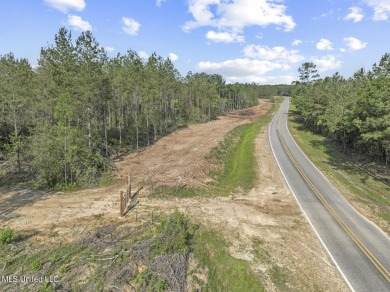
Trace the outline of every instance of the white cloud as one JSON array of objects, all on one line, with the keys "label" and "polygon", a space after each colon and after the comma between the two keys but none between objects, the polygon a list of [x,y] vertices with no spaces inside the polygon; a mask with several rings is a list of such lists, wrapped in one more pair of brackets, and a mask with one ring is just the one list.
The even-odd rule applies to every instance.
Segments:
[{"label": "white cloud", "polygon": [[141,25],[140,24],[140,23],[131,18],[126,17],[122,17],[122,24],[123,24],[122,28],[124,32],[130,35],[137,35]]},{"label": "white cloud", "polygon": [[357,7],[351,7],[350,9],[349,7],[350,13],[344,17],[344,20],[353,20],[353,22],[360,22],[363,18],[364,17],[363,10],[361,8]]},{"label": "white cloud", "polygon": [[227,32],[222,32],[208,31],[206,35],[206,38],[212,41],[217,42],[229,43],[236,42],[243,42],[245,37],[234,32],[231,33]]},{"label": "white cloud", "polygon": [[92,30],[92,28],[91,24],[87,21],[83,20],[80,16],[72,15],[68,15],[67,23],[74,29],[78,31],[85,31]]},{"label": "white cloud", "polygon": [[267,84],[273,85],[278,84],[290,84],[296,79],[295,77],[290,75],[282,76],[265,76],[249,75],[251,76],[237,77],[233,76],[225,78],[226,79],[228,83],[237,83],[235,82],[242,83],[248,83]]},{"label": "white cloud", "polygon": [[319,42],[316,44],[316,48],[319,50],[333,50],[333,48],[332,44],[329,40],[322,38],[321,38]]},{"label": "white cloud", "polygon": [[174,53],[169,53],[168,58],[173,62],[177,60],[178,60],[179,56]]},{"label": "white cloud", "polygon": [[266,73],[277,69],[282,70],[286,70],[290,69],[290,65],[282,64],[265,60],[252,60],[246,58],[242,59],[227,60],[222,62],[202,62],[198,63],[197,68],[200,71],[212,74],[220,74],[227,77],[232,78],[232,77],[239,78],[249,76],[260,76]]},{"label": "white cloud", "polygon": [[262,33],[257,33],[255,37],[258,39],[263,39],[263,37],[264,37]]},{"label": "white cloud", "polygon": [[237,0],[230,3],[224,2],[220,5],[221,17],[219,20],[219,25],[241,29],[246,26],[254,25],[263,26],[274,24],[284,26],[285,30],[289,31],[293,30],[296,25],[291,16],[287,16],[285,13],[286,6],[279,4],[281,1],[270,1],[262,0],[264,1],[252,0]]},{"label": "white cloud", "polygon": [[138,56],[142,59],[147,59],[149,58],[149,54],[144,51],[140,50],[142,51],[139,51],[137,52]]},{"label": "white cloud", "polygon": [[64,13],[65,13],[69,12],[67,11],[73,9],[78,11],[82,11],[85,7],[86,5],[84,0],[44,0],[45,3],[50,6]]},{"label": "white cloud", "polygon": [[323,18],[330,16],[334,14],[334,9],[333,11],[332,9],[324,13],[322,13],[320,17]]},{"label": "white cloud", "polygon": [[115,51],[115,48],[110,46],[108,46],[104,48],[107,52],[111,52]]},{"label": "white cloud", "polygon": [[390,0],[364,0],[364,1],[366,4],[374,9],[374,14],[373,19],[377,21],[384,21],[388,19],[390,15]]},{"label": "white cloud", "polygon": [[[230,83],[238,82],[243,83],[247,82],[250,83],[254,82],[261,84],[290,84],[297,77],[282,72],[290,72],[292,68],[291,64],[299,62],[304,60],[304,57],[300,55],[298,50],[289,50],[281,46],[270,47],[252,44],[247,46],[243,50],[244,58],[232,59],[220,62],[211,62],[209,61],[199,62],[196,67],[198,71],[213,74],[220,74]],[[268,75],[276,70],[276,74]]]},{"label": "white cloud", "polygon": [[326,55],[326,56],[319,58],[313,57],[311,58],[314,64],[315,63],[316,64],[318,72],[324,72],[330,70],[338,69],[341,65],[341,61],[337,60],[335,56],[333,55]]},{"label": "white cloud", "polygon": [[345,40],[344,41],[346,45],[346,46],[352,50],[359,50],[365,48],[367,45],[367,43],[363,42],[360,40],[356,38],[352,37],[347,37],[343,39]]},{"label": "white cloud", "polygon": [[[243,83],[248,82],[253,82],[261,84],[291,84],[292,81],[296,79],[293,75],[288,75],[291,73],[282,73],[285,72],[290,72],[292,68],[291,64],[297,63],[303,61],[304,57],[300,55],[298,50],[289,50],[284,47],[280,46],[271,47],[252,44],[245,47],[243,50],[244,57],[242,58],[232,59],[220,62],[213,62],[207,61],[199,62],[196,67],[198,71],[213,74],[221,74],[227,81],[232,83],[239,82]],[[268,75],[276,70],[276,74]]]},{"label": "white cloud", "polygon": [[313,17],[314,20],[318,20],[319,19],[328,17],[333,15],[335,11],[332,9],[328,11],[323,13],[319,16],[317,16]]},{"label": "white cloud", "polygon": [[245,46],[244,51],[245,56],[258,59],[271,61],[275,61],[281,63],[296,63],[304,60],[304,57],[298,54],[300,52],[297,50],[288,50],[282,46],[278,46],[271,48],[266,46],[252,45]]},{"label": "white cloud", "polygon": [[192,15],[194,17],[195,21],[190,21],[186,22],[183,28],[186,32],[194,28],[202,26],[216,26],[213,13],[210,11],[210,7],[208,6],[215,5],[220,5],[220,0],[189,0],[189,11]]},{"label": "white cloud", "polygon": [[215,0],[189,0],[189,11],[192,15],[194,20],[186,22],[183,27],[183,31],[189,31],[198,27],[207,26],[216,27],[221,31],[230,31],[238,33],[248,26],[259,26],[264,27],[273,24],[284,27],[285,32],[293,30],[296,24],[291,16],[285,14],[286,6],[282,5],[283,0],[235,0],[231,1]]},{"label": "white cloud", "polygon": [[320,18],[325,18],[333,15],[336,12],[332,9],[328,11],[323,13],[319,16],[316,16],[312,17],[312,19],[317,20],[322,19]]},{"label": "white cloud", "polygon": [[156,6],[161,7],[162,3],[166,1],[167,0],[156,0]]},{"label": "white cloud", "polygon": [[302,44],[302,41],[297,39],[295,39],[292,43],[293,46],[297,46]]}]

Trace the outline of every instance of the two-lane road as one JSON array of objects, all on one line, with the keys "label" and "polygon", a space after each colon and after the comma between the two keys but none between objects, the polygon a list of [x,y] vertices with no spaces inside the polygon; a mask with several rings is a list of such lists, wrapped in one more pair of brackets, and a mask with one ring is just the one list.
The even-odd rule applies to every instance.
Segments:
[{"label": "two-lane road", "polygon": [[289,103],[289,98],[285,98],[279,110],[272,121],[269,128],[269,139],[274,155],[287,183],[301,208],[317,235],[351,289],[355,291],[390,291],[390,239],[379,228],[359,214],[340,193],[320,172],[309,160],[298,147],[287,128],[287,119]]}]

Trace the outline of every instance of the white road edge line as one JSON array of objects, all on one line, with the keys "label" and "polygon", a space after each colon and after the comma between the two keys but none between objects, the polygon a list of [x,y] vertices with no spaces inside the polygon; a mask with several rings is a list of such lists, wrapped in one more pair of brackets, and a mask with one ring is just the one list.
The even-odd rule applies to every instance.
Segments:
[{"label": "white road edge line", "polygon": [[286,126],[287,130],[293,141],[299,150],[309,162],[313,166],[332,187],[337,190],[338,193],[341,194],[341,198],[361,217],[369,223],[379,231],[390,241],[390,237],[380,228],[373,222],[364,216],[358,211],[356,209],[345,197],[329,180],[316,166],[307,156],[302,150],[297,143],[289,130],[288,125],[288,119],[286,119]]},{"label": "white road edge line", "polygon": [[274,116],[268,128],[268,137],[272,152],[274,157],[283,176],[290,190],[293,195],[295,200],[300,208],[306,219],[309,223],[318,238],[330,257],[342,276],[345,281],[351,290],[351,291],[355,292],[355,290],[352,286],[332,255],[328,248],[327,248],[325,244],[318,233],[308,217],[306,213],[299,202],[286,177],[282,169],[276,156],[271,142],[270,135],[270,131],[271,125],[274,121],[275,117],[277,116],[278,112],[274,115]]}]

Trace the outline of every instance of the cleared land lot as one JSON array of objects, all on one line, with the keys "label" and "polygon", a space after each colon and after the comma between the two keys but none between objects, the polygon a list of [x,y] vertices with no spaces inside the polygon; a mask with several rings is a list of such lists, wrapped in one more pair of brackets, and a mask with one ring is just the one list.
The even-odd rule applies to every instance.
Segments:
[{"label": "cleared land lot", "polygon": [[[267,101],[261,101],[259,105],[248,110],[238,111],[208,123],[190,126],[177,131],[161,139],[155,144],[141,152],[127,156],[117,163],[118,169],[117,176],[124,179],[108,187],[86,190],[70,193],[46,193],[32,191],[21,186],[13,190],[0,190],[0,228],[7,226],[20,230],[33,229],[37,231],[29,240],[49,244],[77,240],[91,232],[98,226],[121,220],[126,223],[136,225],[135,216],[141,221],[150,218],[151,211],[157,214],[169,212],[176,207],[187,214],[194,221],[221,234],[231,245],[229,251],[232,256],[248,261],[254,273],[260,279],[267,291],[293,290],[298,291],[348,291],[347,287],[301,213],[296,203],[287,188],[272,155],[268,142],[267,129],[263,128],[256,138],[256,148],[258,183],[248,194],[238,189],[228,197],[194,198],[183,199],[175,198],[157,198],[148,196],[148,187],[143,188],[137,207],[124,218],[119,220],[119,191],[125,188],[125,179],[129,173],[133,176],[134,188],[140,187],[144,182],[172,186],[183,185],[197,187],[204,187],[212,180],[207,174],[216,167],[204,157],[219,143],[223,141],[226,134],[236,126],[253,121],[268,110],[271,106]],[[53,232],[58,236],[52,237]]]}]

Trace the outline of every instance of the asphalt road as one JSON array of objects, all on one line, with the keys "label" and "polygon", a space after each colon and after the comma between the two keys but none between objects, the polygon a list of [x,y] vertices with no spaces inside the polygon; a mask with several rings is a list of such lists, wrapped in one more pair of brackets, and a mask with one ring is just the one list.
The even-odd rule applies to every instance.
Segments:
[{"label": "asphalt road", "polygon": [[375,225],[359,214],[341,194],[309,160],[296,144],[287,128],[287,122],[289,98],[286,97],[277,113],[269,126],[269,139],[274,155],[287,183],[306,217],[325,248],[352,291],[390,291],[390,238]]}]

